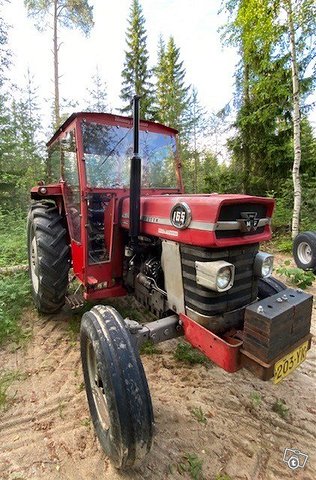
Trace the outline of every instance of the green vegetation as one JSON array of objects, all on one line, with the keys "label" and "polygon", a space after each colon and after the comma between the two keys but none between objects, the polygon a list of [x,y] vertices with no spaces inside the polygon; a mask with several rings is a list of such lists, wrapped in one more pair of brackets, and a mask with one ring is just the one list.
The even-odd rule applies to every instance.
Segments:
[{"label": "green vegetation", "polygon": [[177,464],[177,469],[181,476],[185,473],[189,475],[191,479],[196,480],[203,480],[203,475],[202,471],[203,461],[195,454],[186,453],[183,457],[182,461]]},{"label": "green vegetation", "polygon": [[139,0],[132,0],[130,11],[130,16],[128,22],[128,28],[126,34],[126,39],[127,49],[125,53],[125,58],[124,67],[121,73],[122,79],[121,99],[126,103],[121,113],[131,114],[131,99],[134,94],[140,95],[142,99],[140,106],[140,116],[147,119],[151,117],[152,101],[152,93],[153,87],[150,81],[151,74],[148,65],[148,61],[149,57],[147,47],[147,37],[145,25],[145,19],[142,12],[142,8]]},{"label": "green vegetation", "polygon": [[190,410],[193,417],[200,423],[206,424],[207,423],[207,419],[201,407],[195,407]]},{"label": "green vegetation", "polygon": [[290,267],[290,261],[286,260],[284,264],[277,268],[276,271],[278,274],[284,276],[288,278],[291,284],[297,286],[302,289],[305,289],[312,285],[316,278],[315,274],[311,271],[305,271],[299,268],[295,267]]},{"label": "green vegetation", "polygon": [[250,396],[252,406],[255,408],[259,407],[262,402],[262,399],[260,393],[255,391],[256,392],[252,392]]},{"label": "green vegetation", "polygon": [[4,267],[23,264],[27,263],[26,233],[26,214],[20,210],[15,210],[14,215],[10,214],[5,214],[0,211],[0,240],[1,244],[0,259],[0,267]]},{"label": "green vegetation", "polygon": [[141,347],[140,349],[140,353],[149,355],[160,354],[162,353],[162,350],[157,347],[151,340],[147,340],[149,341],[144,342]]},{"label": "green vegetation", "polygon": [[189,343],[179,342],[174,352],[174,356],[176,360],[185,362],[186,363],[191,365],[198,364],[202,364],[206,365],[210,363],[206,356],[196,349],[193,348]]},{"label": "green vegetation", "polygon": [[17,371],[9,371],[1,374],[0,379],[0,409],[4,409],[7,408],[9,400],[7,393],[8,388],[9,388],[14,381],[19,380],[24,377],[24,375]]},{"label": "green vegetation", "polygon": [[230,476],[226,474],[217,474],[215,478],[215,480],[232,480]]},{"label": "green vegetation", "polygon": [[272,411],[276,412],[281,418],[287,418],[289,410],[289,407],[286,406],[286,402],[285,401],[281,399],[277,399],[273,405],[272,407]]},{"label": "green vegetation", "polygon": [[[31,300],[28,276],[27,272],[18,272],[13,274],[0,276],[0,344],[6,340],[10,339],[18,343],[27,337],[27,333],[22,331],[20,320],[22,314],[23,308],[29,305]],[[0,213],[0,242],[1,246],[0,261],[0,267],[27,263],[26,252],[26,222],[25,215],[18,211],[14,215],[4,215]]]}]

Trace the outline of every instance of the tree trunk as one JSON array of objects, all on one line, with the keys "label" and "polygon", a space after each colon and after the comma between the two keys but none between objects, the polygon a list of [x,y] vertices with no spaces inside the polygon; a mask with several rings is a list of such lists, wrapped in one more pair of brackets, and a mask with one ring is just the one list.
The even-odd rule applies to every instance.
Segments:
[{"label": "tree trunk", "polygon": [[[251,164],[251,153],[249,145],[250,141],[249,126],[247,125],[242,128],[244,129],[242,137],[243,139],[242,151],[243,161],[243,193],[249,193],[250,188],[249,183]],[[243,86],[243,106],[247,114],[249,111],[250,98],[249,89],[249,65],[244,61]]]},{"label": "tree trunk", "polygon": [[292,69],[293,104],[293,129],[294,151],[294,159],[292,171],[293,184],[294,188],[294,202],[292,220],[292,238],[294,239],[299,232],[299,226],[301,203],[301,194],[302,196],[300,177],[301,147],[300,116],[300,107],[299,84],[298,70],[295,39],[295,32],[293,19],[292,0],[286,0],[286,6],[289,32]]},{"label": "tree trunk", "polygon": [[55,129],[60,125],[60,109],[59,86],[59,72],[58,51],[59,47],[58,46],[58,0],[54,0],[53,26],[53,44],[54,66],[54,90],[55,94],[54,99],[54,113]]}]

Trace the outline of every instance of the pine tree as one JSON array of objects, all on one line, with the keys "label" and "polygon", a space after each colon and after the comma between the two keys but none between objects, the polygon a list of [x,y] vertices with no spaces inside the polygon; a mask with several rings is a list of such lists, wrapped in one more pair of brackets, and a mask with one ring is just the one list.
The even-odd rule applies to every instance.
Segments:
[{"label": "pine tree", "polygon": [[126,38],[127,49],[125,52],[125,58],[124,67],[122,73],[122,85],[120,97],[124,103],[124,107],[120,110],[123,113],[131,114],[131,103],[133,95],[137,94],[141,96],[140,111],[141,118],[150,119],[152,116],[152,86],[150,81],[151,73],[148,67],[148,62],[149,56],[147,48],[147,37],[145,25],[145,19],[142,12],[142,8],[139,0],[133,0],[131,5]]},{"label": "pine tree", "polygon": [[92,77],[91,88],[87,90],[88,98],[85,103],[86,103],[85,110],[93,112],[106,112],[109,110],[107,100],[107,86],[105,81],[103,81],[97,66],[96,72]]},{"label": "pine tree", "polygon": [[89,5],[89,0],[24,0],[24,4],[28,11],[29,16],[36,20],[35,26],[41,31],[48,27],[52,28],[53,32],[53,47],[54,69],[54,127],[57,128],[61,122],[60,89],[59,81],[60,77],[59,72],[59,52],[61,45],[59,38],[59,31],[60,27],[71,29],[76,28],[80,29],[85,35],[88,35],[93,25],[93,7]]},{"label": "pine tree", "polygon": [[198,193],[202,187],[202,182],[200,164],[200,157],[201,153],[200,144],[207,131],[208,127],[206,112],[199,102],[197,89],[193,86],[191,89],[190,99],[186,116],[187,132],[190,152],[194,163],[193,174],[193,192]]},{"label": "pine tree", "polygon": [[11,175],[11,180],[15,190],[15,194],[22,206],[23,206],[29,197],[29,190],[37,181],[43,179],[44,175],[44,163],[42,158],[44,155],[44,146],[41,140],[41,121],[39,113],[38,96],[38,87],[34,85],[34,78],[28,69],[25,79],[25,88],[17,89],[12,100],[11,111],[11,125],[15,140],[14,146],[11,153],[11,160],[8,164],[8,169]]},{"label": "pine tree", "polygon": [[185,135],[188,128],[187,115],[189,100],[189,86],[185,86],[185,78],[186,72],[183,63],[180,59],[180,49],[176,47],[174,39],[171,35],[166,47],[160,37],[158,51],[158,63],[155,69],[157,84],[156,90],[157,120],[164,124],[168,125],[179,130],[180,134]]}]

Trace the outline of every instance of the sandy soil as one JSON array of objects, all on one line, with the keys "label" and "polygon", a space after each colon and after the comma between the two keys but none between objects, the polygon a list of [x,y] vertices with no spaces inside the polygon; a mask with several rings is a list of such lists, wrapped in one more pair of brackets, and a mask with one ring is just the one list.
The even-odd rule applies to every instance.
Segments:
[{"label": "sandy soil", "polygon": [[[34,311],[27,311],[23,321],[30,326],[33,335],[24,348],[15,349],[10,345],[0,352],[1,372],[18,371],[22,376],[9,387],[7,409],[0,415],[0,479],[51,480],[181,479],[191,478],[188,473],[179,473],[177,467],[187,453],[197,455],[203,462],[203,479],[214,480],[218,474],[228,474],[232,480],[280,480],[287,479],[314,480],[316,476],[316,451],[315,446],[316,424],[315,382],[316,372],[315,339],[307,361],[279,385],[260,381],[245,369],[230,375],[214,365],[190,367],[176,361],[171,354],[178,340],[173,340],[162,344],[162,354],[142,356],[152,396],[156,425],[156,432],[152,450],[140,468],[126,473],[117,472],[109,463],[98,444],[89,417],[80,363],[78,336],[69,330],[69,312],[52,317],[38,317]],[[306,467],[292,472],[282,460],[285,447],[297,449],[309,455]],[[285,420],[271,409],[276,399],[284,399],[289,410],[288,416]],[[207,419],[207,424],[199,423],[190,411],[196,407],[201,407]],[[313,333],[316,334],[316,310],[314,305],[313,316]],[[254,394],[259,398],[259,405],[252,399]],[[310,291],[316,295],[316,285]]]}]

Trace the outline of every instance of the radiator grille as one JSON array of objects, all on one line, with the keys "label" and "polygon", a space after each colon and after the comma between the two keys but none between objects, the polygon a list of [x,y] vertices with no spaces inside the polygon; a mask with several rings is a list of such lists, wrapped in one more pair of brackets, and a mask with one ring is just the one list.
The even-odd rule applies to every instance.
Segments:
[{"label": "radiator grille", "polygon": [[[254,245],[233,247],[226,249],[216,249],[202,248],[185,245],[181,245],[181,256],[185,302],[187,308],[190,308],[203,315],[211,316],[233,310],[248,304],[252,301],[256,299],[258,291],[258,279],[254,276],[253,271],[254,258],[258,251],[259,243]],[[225,292],[214,292],[196,283],[196,278],[195,261],[216,261],[218,260],[224,260],[235,265],[235,279],[233,287],[229,290]]]},{"label": "radiator grille", "polygon": [[[241,218],[241,212],[256,212],[258,218],[265,218],[267,215],[267,206],[260,204],[245,203],[241,204],[228,204],[221,207],[220,213],[218,221],[236,221]],[[216,238],[229,238],[254,235],[260,233],[264,232],[264,226],[262,226],[257,228],[257,230],[248,232],[242,232],[239,230],[216,230]]]}]

